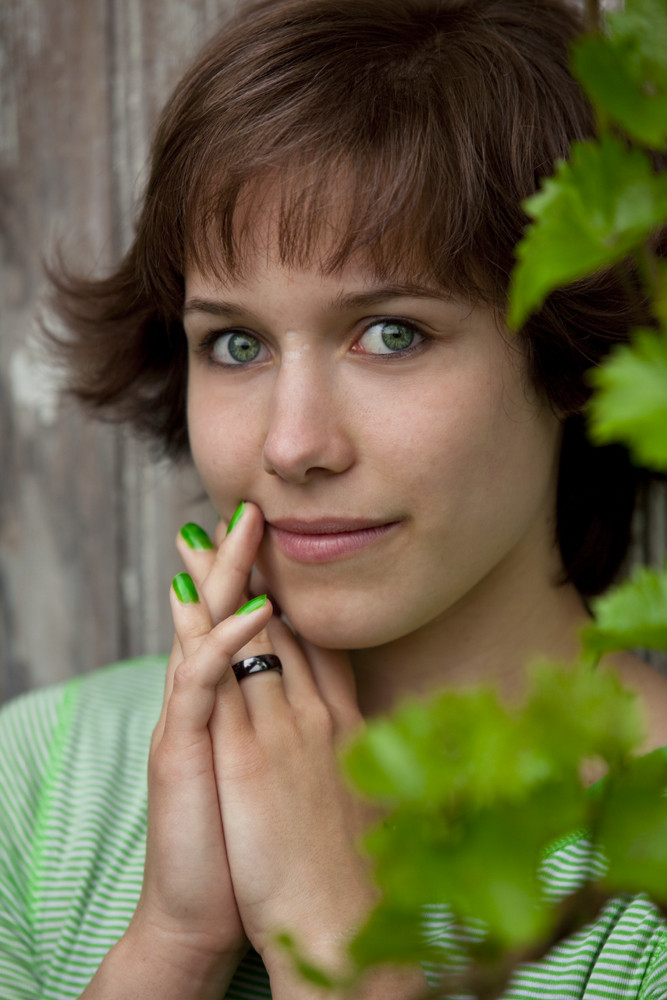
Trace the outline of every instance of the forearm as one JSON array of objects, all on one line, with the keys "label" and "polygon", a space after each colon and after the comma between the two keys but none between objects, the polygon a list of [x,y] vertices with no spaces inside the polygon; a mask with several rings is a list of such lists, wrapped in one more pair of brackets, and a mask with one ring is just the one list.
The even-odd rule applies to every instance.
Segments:
[{"label": "forearm", "polygon": [[93,979],[81,996],[80,1000],[125,1000],[131,995],[134,1000],[221,1000],[242,957],[241,952],[213,960],[196,949],[166,941],[139,941],[129,933],[121,938],[105,957]]}]

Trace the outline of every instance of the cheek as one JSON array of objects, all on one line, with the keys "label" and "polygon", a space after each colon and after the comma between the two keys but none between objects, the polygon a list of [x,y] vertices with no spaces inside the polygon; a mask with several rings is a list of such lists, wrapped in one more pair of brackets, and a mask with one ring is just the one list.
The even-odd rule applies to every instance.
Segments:
[{"label": "cheek", "polygon": [[244,485],[251,469],[256,462],[257,449],[253,421],[243,418],[244,407],[235,405],[229,397],[222,399],[197,391],[198,387],[191,386],[188,401],[188,426],[191,451],[194,463],[204,486],[221,513],[232,503],[245,495]]},{"label": "cheek", "polygon": [[446,394],[434,392],[424,394],[421,420],[415,424],[406,444],[406,462],[412,452],[415,488],[437,500],[433,515],[452,525],[474,525],[476,511],[483,523],[490,523],[505,512],[509,519],[526,515],[531,509],[548,502],[553,491],[559,450],[560,426],[556,417],[537,402],[527,397],[522,385],[515,379],[505,383],[487,373],[485,378],[480,372],[480,378],[449,383]]}]

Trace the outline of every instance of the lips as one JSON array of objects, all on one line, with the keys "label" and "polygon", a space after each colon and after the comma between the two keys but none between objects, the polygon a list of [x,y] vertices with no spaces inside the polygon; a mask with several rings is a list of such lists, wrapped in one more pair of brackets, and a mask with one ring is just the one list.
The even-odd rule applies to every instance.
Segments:
[{"label": "lips", "polygon": [[381,522],[364,519],[342,519],[333,517],[314,520],[278,519],[267,522],[268,534],[282,553],[293,561],[305,563],[316,563],[332,561],[350,556],[380,541],[396,530],[400,521]]}]

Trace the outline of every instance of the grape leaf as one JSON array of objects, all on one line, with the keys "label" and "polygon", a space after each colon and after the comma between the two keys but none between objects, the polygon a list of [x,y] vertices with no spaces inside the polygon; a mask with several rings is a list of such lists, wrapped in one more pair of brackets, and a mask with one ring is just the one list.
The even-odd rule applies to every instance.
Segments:
[{"label": "grape leaf", "polygon": [[596,391],[589,405],[591,439],[598,444],[619,441],[627,445],[636,463],[667,472],[667,337],[649,330],[641,330],[636,332],[632,344],[619,346],[613,350],[603,364],[589,373],[589,379]]},{"label": "grape leaf", "polygon": [[667,175],[655,174],[650,158],[640,150],[630,149],[617,138],[605,133],[599,143],[589,142],[573,143],[571,162],[559,161],[555,174],[544,182],[542,188],[524,202],[524,209],[535,221],[527,227],[524,237],[517,249],[517,263],[512,274],[508,320],[512,328],[519,328],[529,314],[537,309],[551,291],[619,260],[641,245],[667,217]]},{"label": "grape leaf", "polygon": [[423,960],[445,964],[449,962],[460,962],[462,955],[461,949],[452,948],[448,949],[428,938],[422,928],[423,923],[422,916],[411,909],[406,911],[386,903],[379,905],[369,916],[366,922],[355,935],[350,945],[350,955],[360,969],[374,964],[391,963],[405,963],[416,964]]},{"label": "grape leaf", "polygon": [[654,900],[667,900],[667,794],[667,754],[661,749],[631,762],[624,768],[609,776],[601,803],[596,840],[601,846],[609,866],[603,882],[611,892],[647,892]]},{"label": "grape leaf", "polygon": [[[356,955],[361,962],[366,944],[377,962],[385,933],[388,960],[394,947],[401,955],[414,957],[415,949],[426,948],[408,930],[426,906],[447,904],[458,922],[473,919],[483,922],[490,947],[502,950],[522,945],[547,931],[554,914],[544,905],[538,873],[541,854],[553,840],[587,825],[591,802],[580,777],[581,758],[601,757],[613,765],[624,761],[642,737],[636,700],[610,671],[542,664],[534,672],[532,691],[522,707],[507,708],[491,690],[446,692],[429,701],[403,704],[390,719],[372,721],[347,752],[348,771],[357,785],[392,807],[388,817],[366,836],[364,843],[384,898],[356,945]],[[403,949],[392,943],[401,938],[400,922],[406,922]],[[484,858],[484,873],[480,878],[480,858]]]},{"label": "grape leaf", "polygon": [[552,764],[554,776],[576,770],[581,760],[588,757],[600,757],[613,765],[626,759],[630,753],[638,747],[643,737],[643,720],[637,695],[624,686],[615,672],[582,665],[569,669],[546,663],[537,665],[533,670],[531,694],[524,710],[524,724],[535,731],[529,737],[538,746],[554,755],[550,734],[557,733],[561,745],[557,755],[559,773]]},{"label": "grape leaf", "polygon": [[498,786],[503,785],[506,796],[512,796],[525,779],[517,771],[518,740],[517,732],[493,689],[483,689],[461,692],[445,692],[429,702],[411,701],[399,707],[390,720],[378,720],[366,727],[360,738],[352,743],[345,755],[344,765],[354,784],[363,793],[380,799],[387,804],[417,801],[435,803],[448,801],[462,791],[477,804],[482,804],[497,795]]},{"label": "grape leaf", "polygon": [[667,140],[667,6],[663,0],[629,0],[625,10],[607,14],[608,35],[584,38],[573,47],[573,66],[575,73],[596,107],[635,140],[660,150]]},{"label": "grape leaf", "polygon": [[[410,809],[393,816],[366,836],[366,848],[375,861],[375,878],[385,901],[374,911],[380,927],[387,921],[419,924],[423,908],[446,904],[459,922],[471,919],[482,923],[492,944],[504,948],[526,942],[544,933],[551,917],[544,901],[538,866],[544,851],[552,841],[580,827],[586,820],[587,799],[580,784],[574,778],[567,782],[553,782],[542,786],[522,801],[496,803],[480,811],[462,806],[459,813],[426,814],[424,810]],[[417,944],[408,934],[406,945],[412,954]],[[426,941],[420,945],[424,959],[430,947]],[[366,931],[373,937],[376,931],[372,927]],[[373,944],[375,955],[380,944]]]},{"label": "grape leaf", "polygon": [[655,272],[653,283],[655,287],[654,291],[653,312],[656,318],[664,331],[667,331],[667,261],[661,260],[652,257],[649,258],[650,266],[654,268]]},{"label": "grape leaf", "polygon": [[667,650],[667,568],[659,571],[639,566],[628,581],[620,585],[606,595],[595,600],[592,605],[595,622],[583,629],[582,638],[585,650],[596,656],[613,651],[641,646],[646,648]]},{"label": "grape leaf", "polygon": [[605,19],[614,38],[621,39],[631,39],[636,42],[643,58],[659,72],[667,70],[667,5],[664,0],[625,0],[624,9],[607,12]]}]

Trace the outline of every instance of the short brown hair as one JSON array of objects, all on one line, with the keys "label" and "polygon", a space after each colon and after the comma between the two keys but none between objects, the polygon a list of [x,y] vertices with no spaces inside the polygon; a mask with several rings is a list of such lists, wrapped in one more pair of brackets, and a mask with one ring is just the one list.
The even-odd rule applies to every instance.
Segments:
[{"label": "short brown hair", "polygon": [[[269,183],[280,196],[275,245],[284,262],[298,263],[317,255],[323,268],[333,270],[360,253],[381,272],[422,273],[449,290],[503,310],[516,246],[526,222],[520,203],[569,151],[571,142],[594,133],[593,113],[569,71],[569,44],[582,29],[578,13],[564,0],[272,0],[243,8],[213,39],[178,86],[164,112],[154,142],[151,170],[134,242],[115,272],[102,280],[76,279],[62,267],[52,272],[57,310],[74,336],[60,345],[69,360],[72,392],[104,416],[128,421],[174,456],[188,451],[185,406],[187,355],[181,321],[186,263],[232,272],[242,268],[250,226],[239,226],[238,208]],[[585,437],[581,412],[589,393],[584,372],[645,317],[640,294],[611,270],[553,295],[521,331],[534,379],[565,423],[558,505],[558,539],[567,575],[586,596],[602,591],[615,575],[627,549],[637,478],[622,448],[592,450]],[[337,239],[330,238],[332,213],[338,221]]]}]

